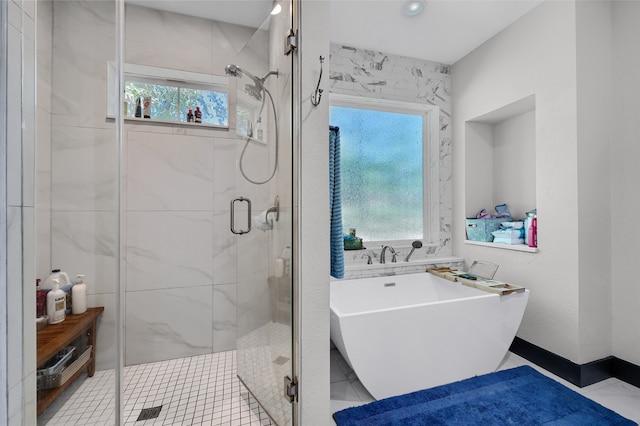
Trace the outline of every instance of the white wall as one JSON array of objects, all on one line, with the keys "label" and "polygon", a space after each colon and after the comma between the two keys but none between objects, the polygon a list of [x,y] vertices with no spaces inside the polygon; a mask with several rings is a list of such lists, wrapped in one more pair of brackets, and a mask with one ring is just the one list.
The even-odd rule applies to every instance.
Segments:
[{"label": "white wall", "polygon": [[299,425],[321,425],[330,423],[329,336],[329,239],[328,140],[329,122],[327,93],[328,87],[326,67],[321,87],[326,91],[319,107],[312,107],[310,96],[316,88],[319,72],[318,56],[329,57],[329,3],[322,1],[301,1],[300,48],[302,105],[300,111],[302,123],[302,138],[298,144],[301,161],[300,167],[299,234],[299,295],[296,299],[299,303],[299,346],[301,363],[300,379]]},{"label": "white wall", "polygon": [[[610,223],[610,173],[609,164],[611,133],[612,78],[611,59],[611,15],[609,2],[545,2],[453,66],[455,157],[454,250],[468,261],[481,258],[501,264],[496,278],[518,283],[531,289],[531,297],[518,336],[581,365],[611,355],[611,278],[610,233],[615,226]],[[466,150],[464,120],[535,93],[536,143],[536,206],[538,210],[538,253],[523,253],[465,245],[463,232],[460,228],[465,210],[464,195],[471,188],[462,186],[467,168],[461,160]]]},{"label": "white wall", "polygon": [[[493,153],[494,151],[493,203],[486,207],[489,209],[500,203],[507,202],[511,213],[514,218],[523,218],[526,212],[535,207],[535,113],[532,111],[509,118],[494,125]],[[478,175],[479,180],[483,180],[482,175]]]},{"label": "white wall", "polygon": [[613,312],[613,355],[640,366],[640,332],[637,326],[640,322],[640,287],[634,277],[640,257],[640,228],[637,224],[637,219],[640,208],[640,199],[636,196],[640,179],[640,169],[637,162],[640,157],[640,147],[638,140],[640,133],[640,106],[637,101],[640,97],[640,52],[637,48],[637,42],[640,38],[640,29],[637,24],[640,19],[640,3],[631,1],[617,1],[612,3],[613,31],[613,83],[614,96],[613,111],[614,123],[611,141],[611,204],[610,213],[612,242],[611,247],[612,258]]},{"label": "white wall", "polygon": [[613,105],[612,94],[612,36],[611,3],[607,1],[596,1],[584,2],[576,1],[577,61],[578,167],[578,214],[579,231],[578,235],[579,251],[579,322],[580,326],[579,361],[585,362],[606,357],[612,354],[611,323],[611,228],[616,224],[611,222],[610,172],[609,161],[613,127],[611,110]]},{"label": "white wall", "polygon": [[[468,263],[478,259],[490,261],[500,265],[496,278],[525,286],[531,290],[531,296],[518,336],[575,362],[591,361],[594,354],[579,353],[579,304],[577,196],[578,185],[576,87],[576,28],[575,5],[571,2],[545,2],[454,65],[452,74],[453,110],[453,158],[454,178],[453,229],[454,253],[463,256]],[[536,203],[538,218],[540,252],[536,254],[465,245],[465,181],[469,179],[465,162],[465,122],[531,95],[536,95]]]}]

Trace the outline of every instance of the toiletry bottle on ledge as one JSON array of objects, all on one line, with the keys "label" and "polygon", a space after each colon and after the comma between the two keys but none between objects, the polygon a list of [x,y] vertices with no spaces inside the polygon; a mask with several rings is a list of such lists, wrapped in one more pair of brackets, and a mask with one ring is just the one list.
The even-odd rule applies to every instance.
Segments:
[{"label": "toiletry bottle on ledge", "polygon": [[143,117],[147,119],[151,119],[151,97],[147,96],[145,96],[143,100]]},{"label": "toiletry bottle on ledge", "polygon": [[202,123],[202,111],[201,113],[200,107],[196,107],[196,111],[194,113],[194,119],[195,123]]},{"label": "toiletry bottle on ledge", "polygon": [[60,286],[61,287],[72,284],[67,273],[63,272],[59,269],[53,269],[50,274],[41,285],[41,288],[45,290],[49,290],[53,289],[53,284],[55,279],[57,279]]},{"label": "toiletry bottle on ledge", "polygon": [[53,289],[47,295],[47,306],[48,324],[54,324],[59,323],[65,320],[66,300],[66,294],[62,289],[61,291],[59,281],[57,278],[53,280]]},{"label": "toiletry bottle on ledge", "polygon": [[193,110],[191,109],[189,109],[187,115],[187,122],[190,123],[194,122],[194,117]]},{"label": "toiletry bottle on ledge", "polygon": [[135,117],[140,118],[142,118],[142,108],[141,99],[139,96],[136,100],[136,106],[135,113]]},{"label": "toiletry bottle on ledge", "polygon": [[72,288],[72,298],[73,302],[72,307],[72,314],[81,314],[87,311],[87,287],[84,281],[84,275],[78,274],[75,282]]},{"label": "toiletry bottle on ledge", "polygon": [[534,217],[531,220],[531,224],[528,230],[528,246],[533,248],[537,247],[537,219],[538,218]]}]

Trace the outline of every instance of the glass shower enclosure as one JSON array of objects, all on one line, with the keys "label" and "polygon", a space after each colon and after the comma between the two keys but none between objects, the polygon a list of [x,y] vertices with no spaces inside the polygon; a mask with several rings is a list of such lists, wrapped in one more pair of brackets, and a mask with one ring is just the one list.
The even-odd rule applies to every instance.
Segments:
[{"label": "glass shower enclosure", "polygon": [[[293,207],[293,54],[285,55],[282,41],[293,24],[293,0],[178,2],[147,0],[82,0],[71,2],[22,0],[8,3],[38,6],[29,11],[38,27],[37,67],[25,67],[25,77],[38,70],[38,131],[33,156],[36,170],[35,253],[24,265],[35,264],[36,276],[44,278],[53,268],[87,275],[89,306],[105,307],[97,325],[96,375],[115,374],[114,399],[106,398],[104,415],[118,424],[133,422],[139,410],[127,384],[135,379],[132,367],[224,353],[237,361],[234,372],[277,425],[293,424],[293,404],[283,391],[284,377],[294,377],[292,331]],[[24,297],[25,318],[32,318],[32,297]],[[33,347],[22,355],[25,365],[34,363]],[[34,330],[24,328],[24,341],[33,341]],[[24,394],[29,395],[35,383],[25,381]],[[25,272],[25,288],[35,280]],[[275,3],[281,8],[280,14],[270,14]]]},{"label": "glass shower enclosure", "polygon": [[293,227],[292,206],[293,202],[292,127],[293,54],[285,55],[283,51],[283,37],[292,26],[292,1],[280,2],[282,12],[271,16],[254,35],[240,54],[237,63],[227,67],[227,73],[237,77],[237,129],[243,140],[236,147],[237,168],[235,197],[230,203],[230,229],[236,235],[237,307],[237,375],[278,425],[292,425],[292,403],[283,391],[285,379],[293,377],[292,302],[292,245]]}]

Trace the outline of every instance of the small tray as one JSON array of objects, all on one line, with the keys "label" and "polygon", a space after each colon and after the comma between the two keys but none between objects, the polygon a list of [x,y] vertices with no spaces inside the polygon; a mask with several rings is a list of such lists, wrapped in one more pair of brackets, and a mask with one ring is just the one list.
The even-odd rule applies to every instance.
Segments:
[{"label": "small tray", "polygon": [[462,271],[459,271],[446,267],[441,268],[431,268],[426,271],[432,274],[441,277],[453,282],[460,282],[461,284],[481,290],[502,295],[506,295],[516,292],[524,292],[526,288],[494,280],[489,280],[466,273]]},{"label": "small tray", "polygon": [[439,277],[444,278],[451,281],[456,282],[459,274],[457,270],[452,269],[448,267],[441,267],[437,268],[432,268],[426,271],[430,273]]},{"label": "small tray", "polygon": [[466,279],[461,277],[457,280],[462,284],[467,286],[472,287],[485,291],[502,295],[507,295],[516,292],[524,292],[526,288],[506,283],[493,280],[481,280],[483,279],[472,280]]}]

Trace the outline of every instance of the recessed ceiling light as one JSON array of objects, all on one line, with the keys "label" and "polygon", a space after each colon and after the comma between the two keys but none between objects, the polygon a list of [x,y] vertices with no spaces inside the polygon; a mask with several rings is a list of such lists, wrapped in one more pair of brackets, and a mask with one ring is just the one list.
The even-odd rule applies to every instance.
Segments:
[{"label": "recessed ceiling light", "polygon": [[426,5],[424,0],[409,0],[404,4],[403,9],[405,15],[409,17],[419,15],[423,11]]}]

